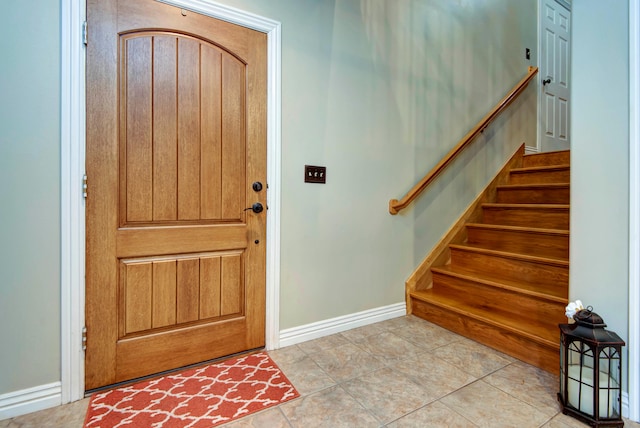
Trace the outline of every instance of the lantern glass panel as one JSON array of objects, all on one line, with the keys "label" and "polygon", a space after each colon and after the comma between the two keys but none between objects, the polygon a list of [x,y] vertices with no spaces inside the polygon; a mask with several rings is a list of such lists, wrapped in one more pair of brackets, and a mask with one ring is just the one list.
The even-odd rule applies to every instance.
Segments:
[{"label": "lantern glass panel", "polygon": [[569,343],[567,361],[567,404],[583,413],[594,416],[594,364],[595,362],[593,350],[586,344],[578,340]]},{"label": "lantern glass panel", "polygon": [[612,347],[604,347],[599,354],[599,387],[599,402],[600,418],[613,419],[619,418],[620,414],[620,396],[621,392],[620,385],[620,354],[616,348]]},{"label": "lantern glass panel", "polygon": [[565,375],[565,345],[564,334],[561,334],[560,349],[560,396],[565,398],[565,381],[564,383]]}]

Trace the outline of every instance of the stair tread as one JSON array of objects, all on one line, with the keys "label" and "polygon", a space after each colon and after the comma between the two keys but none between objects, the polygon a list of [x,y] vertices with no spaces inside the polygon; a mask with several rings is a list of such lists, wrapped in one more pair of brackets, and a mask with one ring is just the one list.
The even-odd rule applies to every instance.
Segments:
[{"label": "stair tread", "polygon": [[489,249],[483,246],[466,243],[464,244],[450,244],[449,248],[485,254],[493,256],[514,259],[537,263],[548,264],[564,267],[569,267],[569,260],[549,257],[536,256],[532,255],[517,253],[508,251],[504,251]]},{"label": "stair tread", "polygon": [[570,209],[570,204],[525,204],[503,203],[483,203],[482,206],[484,208],[492,208],[515,209],[515,208],[522,209],[538,209],[559,210],[563,210]]},{"label": "stair tread", "polygon": [[570,183],[533,183],[529,184],[510,184],[500,185],[496,187],[499,190],[516,190],[545,189],[559,189],[570,188]]},{"label": "stair tread", "polygon": [[411,297],[424,302],[441,307],[464,316],[470,317],[503,329],[509,330],[520,335],[527,337],[531,340],[553,348],[559,348],[558,335],[557,329],[551,328],[554,323],[550,321],[548,325],[542,325],[539,319],[534,318],[530,319],[525,316],[519,318],[515,318],[511,315],[500,311],[483,309],[461,301],[451,296],[444,290],[438,290],[432,288],[427,290],[414,291],[410,293]]},{"label": "stair tread", "polygon": [[554,165],[532,166],[527,167],[515,168],[511,169],[510,172],[521,173],[532,172],[547,171],[551,171],[571,169],[569,164],[560,164],[558,165]]},{"label": "stair tread", "polygon": [[438,273],[484,284],[495,288],[499,288],[550,301],[566,304],[568,303],[567,291],[566,287],[551,286],[536,282],[536,283],[527,282],[522,280],[516,281],[503,278],[498,279],[477,270],[455,268],[450,265],[446,265],[432,268],[432,272]]},{"label": "stair tread", "polygon": [[569,236],[569,230],[559,229],[538,228],[532,227],[517,226],[501,225],[497,224],[475,223],[467,223],[466,226],[472,228],[493,230],[516,231],[526,233],[543,234],[556,235]]},{"label": "stair tread", "polygon": [[532,157],[547,156],[557,154],[569,154],[571,150],[567,149],[562,149],[564,150],[557,150],[549,151],[534,153],[525,154],[523,158]]}]

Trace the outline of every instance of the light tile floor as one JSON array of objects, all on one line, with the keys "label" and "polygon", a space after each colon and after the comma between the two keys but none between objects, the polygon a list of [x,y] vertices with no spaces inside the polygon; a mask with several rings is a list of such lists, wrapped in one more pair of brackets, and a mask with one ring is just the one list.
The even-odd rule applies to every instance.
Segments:
[{"label": "light tile floor", "polygon": [[[301,394],[299,398],[225,425],[226,428],[253,427],[267,428],[326,427],[334,428],[385,427],[391,428],[420,427],[535,427],[558,428],[587,426],[574,419],[561,414],[556,399],[558,382],[555,376],[415,317],[408,316],[374,324],[274,351],[270,355]],[[36,427],[59,428],[81,428],[89,399],[0,422],[0,428]],[[640,424],[625,421],[625,427],[640,428]]]}]

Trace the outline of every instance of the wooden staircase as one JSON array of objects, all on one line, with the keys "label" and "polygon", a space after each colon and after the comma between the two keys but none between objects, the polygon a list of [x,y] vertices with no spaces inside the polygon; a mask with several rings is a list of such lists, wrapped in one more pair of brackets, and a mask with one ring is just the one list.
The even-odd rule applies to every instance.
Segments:
[{"label": "wooden staircase", "polygon": [[522,156],[516,167],[509,168],[506,184],[497,185],[491,193],[491,200],[479,205],[481,213],[464,225],[463,239],[458,243],[448,244],[448,259],[440,266],[430,266],[431,282],[426,288],[409,291],[408,296],[413,314],[553,373],[557,373],[559,368],[559,323],[567,322],[564,314],[568,299],[569,257],[569,208],[570,200],[569,151]]}]

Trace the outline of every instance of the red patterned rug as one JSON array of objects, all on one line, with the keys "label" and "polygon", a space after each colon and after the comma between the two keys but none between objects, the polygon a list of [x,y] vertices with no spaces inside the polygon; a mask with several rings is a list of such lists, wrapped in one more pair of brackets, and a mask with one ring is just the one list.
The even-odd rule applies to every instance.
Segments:
[{"label": "red patterned rug", "polygon": [[180,427],[201,428],[219,425],[298,397],[298,393],[278,367],[264,352],[235,358],[211,365],[192,369],[93,395],[90,402],[85,421],[85,428],[94,427],[108,428],[121,427],[165,427],[176,428]]}]

